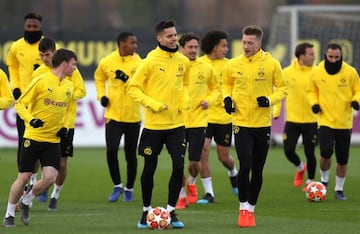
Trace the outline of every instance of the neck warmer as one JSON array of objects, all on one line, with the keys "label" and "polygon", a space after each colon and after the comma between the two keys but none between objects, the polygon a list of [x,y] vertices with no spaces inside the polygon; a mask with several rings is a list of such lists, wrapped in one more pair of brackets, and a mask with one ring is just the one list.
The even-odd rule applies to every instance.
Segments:
[{"label": "neck warmer", "polygon": [[332,75],[338,73],[340,71],[342,64],[342,57],[337,61],[333,63],[328,61],[326,57],[326,54],[325,56],[325,68],[327,72],[327,73]]},{"label": "neck warmer", "polygon": [[24,37],[25,41],[29,43],[29,44],[33,44],[37,42],[41,39],[42,35],[42,31],[41,30],[39,31],[24,31]]},{"label": "neck warmer", "polygon": [[173,52],[177,52],[179,48],[178,46],[175,48],[174,49],[163,46],[159,43],[158,45],[159,47],[160,48],[165,51],[175,53]]}]

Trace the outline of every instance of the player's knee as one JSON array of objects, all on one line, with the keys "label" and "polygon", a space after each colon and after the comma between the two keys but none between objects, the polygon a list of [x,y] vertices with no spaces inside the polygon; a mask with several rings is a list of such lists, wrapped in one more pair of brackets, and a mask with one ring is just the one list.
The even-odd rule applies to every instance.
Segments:
[{"label": "player's knee", "polygon": [[321,157],[328,159],[330,158],[333,153],[333,150],[329,149],[325,150],[327,149],[323,150],[321,150]]}]

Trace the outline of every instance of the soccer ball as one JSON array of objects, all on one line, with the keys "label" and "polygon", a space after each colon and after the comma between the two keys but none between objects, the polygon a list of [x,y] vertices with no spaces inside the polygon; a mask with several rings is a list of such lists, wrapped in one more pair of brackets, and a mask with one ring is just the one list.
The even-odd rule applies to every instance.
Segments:
[{"label": "soccer ball", "polygon": [[163,230],[168,228],[170,224],[171,220],[170,213],[164,208],[159,206],[150,210],[147,215],[146,220],[146,221],[148,225],[151,229],[158,229]]},{"label": "soccer ball", "polygon": [[312,182],[306,186],[306,195],[307,199],[311,202],[317,202],[325,200],[327,192],[326,186],[324,185],[320,182]]}]

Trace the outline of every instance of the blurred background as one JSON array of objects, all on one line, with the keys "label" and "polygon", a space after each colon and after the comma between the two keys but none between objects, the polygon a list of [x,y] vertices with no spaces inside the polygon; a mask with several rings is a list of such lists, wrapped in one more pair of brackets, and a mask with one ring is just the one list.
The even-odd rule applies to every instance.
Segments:
[{"label": "blurred background", "polygon": [[[24,20],[24,15],[29,12],[36,12],[42,15],[44,35],[54,38],[62,46],[75,50],[79,57],[79,68],[86,79],[91,79],[99,59],[117,47],[115,41],[118,34],[122,31],[131,31],[138,36],[139,53],[143,58],[148,51],[156,45],[153,29],[155,24],[160,20],[172,18],[176,21],[179,34],[190,31],[203,35],[208,29],[219,28],[226,30],[230,35],[229,43],[230,47],[229,58],[241,53],[240,37],[242,28],[249,24],[257,24],[263,27],[265,33],[264,48],[270,51],[281,61],[284,66],[290,63],[294,46],[289,43],[304,39],[312,40],[317,46],[319,54],[322,58],[323,48],[330,40],[343,39],[341,43],[345,46],[346,61],[348,61],[359,69],[360,43],[360,11],[355,10],[360,8],[359,0],[216,0],[84,0],[13,0],[0,2],[0,23],[0,67],[6,70],[5,61],[7,52],[12,41],[22,37]],[[298,36],[291,36],[291,29],[296,23]],[[339,11],[344,5],[353,11]],[[331,10],[327,10],[328,6],[321,5],[335,5]],[[301,8],[295,12],[295,5]],[[296,17],[297,22],[290,21]],[[346,44],[345,40],[351,42]],[[326,9],[322,13],[321,9]],[[359,51],[356,55],[355,51]]]},{"label": "blurred background", "polygon": [[[116,39],[119,33],[123,31],[129,31],[135,33],[138,39],[138,53],[143,57],[157,45],[154,34],[154,25],[162,19],[174,19],[177,24],[177,30],[179,34],[191,31],[201,36],[211,29],[219,28],[229,32],[229,48],[228,59],[242,54],[241,31],[244,26],[251,24],[260,25],[264,30],[263,49],[268,51],[281,62],[283,67],[289,65],[294,55],[294,49],[297,43],[305,40],[315,44],[316,63],[323,58],[325,48],[328,43],[333,42],[342,44],[344,60],[355,67],[360,71],[360,0],[354,0],[25,0],[2,0],[0,4],[0,67],[7,73],[6,56],[13,41],[23,36],[24,16],[30,12],[39,13],[43,18],[42,22],[44,35],[55,39],[60,46],[75,51],[78,57],[78,67],[86,81],[87,91],[87,96],[78,102],[77,134],[74,140],[74,145],[87,146],[105,146],[104,131],[103,109],[96,98],[96,92],[93,80],[93,74],[100,59],[110,53],[117,48]],[[16,147],[17,138],[14,108],[0,112],[0,147]],[[276,141],[281,142],[284,121],[283,115],[273,123],[272,135]],[[360,144],[360,115],[354,111],[354,123],[352,141]]]}]

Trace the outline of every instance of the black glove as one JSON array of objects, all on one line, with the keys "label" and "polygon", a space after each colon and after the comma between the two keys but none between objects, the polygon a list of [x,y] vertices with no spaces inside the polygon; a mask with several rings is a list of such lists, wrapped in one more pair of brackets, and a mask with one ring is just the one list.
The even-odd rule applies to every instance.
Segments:
[{"label": "black glove", "polygon": [[230,114],[233,112],[235,112],[235,107],[234,109],[232,105],[233,103],[231,97],[226,97],[223,102],[224,102],[224,107],[227,113]]},{"label": "black glove", "polygon": [[321,108],[320,108],[319,104],[316,104],[312,106],[312,109],[313,113],[317,114],[317,113],[321,112]]},{"label": "black glove", "polygon": [[268,98],[264,96],[259,96],[261,97],[257,97],[257,102],[259,107],[269,107],[270,105]]},{"label": "black glove", "polygon": [[107,106],[109,102],[109,98],[105,96],[103,96],[100,101],[101,105],[104,107],[106,107]]},{"label": "black glove", "polygon": [[115,73],[116,74],[115,78],[118,79],[122,80],[124,83],[128,80],[129,76],[124,73],[124,72],[120,70],[116,70]]},{"label": "black glove", "polygon": [[21,92],[19,88],[15,88],[13,91],[13,95],[16,101],[21,95]]},{"label": "black glove", "polygon": [[351,106],[354,110],[358,111],[360,107],[358,102],[357,101],[353,101],[351,102]]},{"label": "black glove", "polygon": [[56,135],[59,137],[67,137],[68,135],[68,129],[64,127],[62,127],[57,133]]},{"label": "black glove", "polygon": [[42,120],[38,119],[33,119],[30,121],[30,125],[34,128],[44,127],[43,126],[44,122]]},{"label": "black glove", "polygon": [[33,66],[33,70],[35,70],[39,67],[41,66],[38,64],[34,64]]}]

